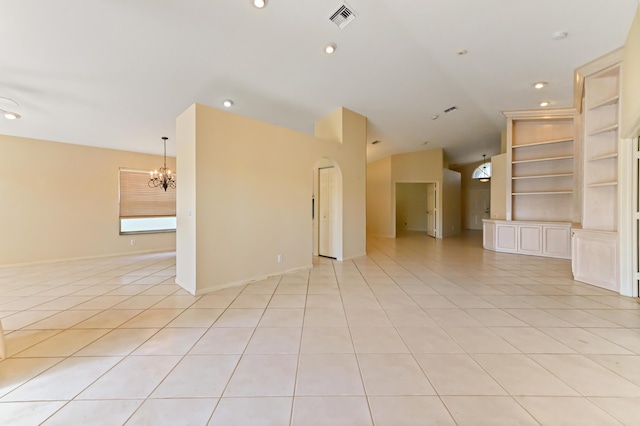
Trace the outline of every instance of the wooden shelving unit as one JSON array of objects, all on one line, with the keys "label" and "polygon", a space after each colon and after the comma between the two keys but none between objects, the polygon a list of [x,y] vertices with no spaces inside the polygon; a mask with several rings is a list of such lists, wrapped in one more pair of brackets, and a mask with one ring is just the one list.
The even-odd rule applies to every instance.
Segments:
[{"label": "wooden shelving unit", "polygon": [[583,229],[616,232],[618,225],[617,204],[618,206],[617,170],[620,85],[620,65],[618,64],[586,77],[584,93],[583,143],[584,159],[583,167],[584,175],[582,223]]},{"label": "wooden shelving unit", "polygon": [[577,70],[577,74],[583,76],[584,85],[582,102],[584,106],[582,114],[582,181],[581,226],[576,226],[572,232],[572,268],[574,279],[619,292],[620,280],[618,272],[619,260],[618,208],[619,204],[618,187],[618,154],[619,140],[618,129],[620,121],[620,101],[621,97],[620,84],[622,52],[619,50],[594,61]]},{"label": "wooden shelving unit", "polygon": [[510,165],[508,175],[509,195],[507,210],[509,220],[521,221],[571,222],[573,214],[573,195],[575,187],[574,169],[575,157],[574,146],[576,138],[576,123],[577,111],[570,109],[554,109],[504,112],[507,119],[507,152]]},{"label": "wooden shelving unit", "polygon": [[513,181],[514,180],[523,179],[538,179],[549,178],[564,177],[568,177],[573,176],[573,173],[560,173],[556,174],[537,175],[521,176],[512,176]]}]

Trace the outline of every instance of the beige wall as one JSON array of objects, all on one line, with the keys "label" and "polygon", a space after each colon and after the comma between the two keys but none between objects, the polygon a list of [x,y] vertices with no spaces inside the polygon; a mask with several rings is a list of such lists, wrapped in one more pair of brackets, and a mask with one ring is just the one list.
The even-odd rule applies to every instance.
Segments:
[{"label": "beige wall", "polygon": [[[0,172],[0,233],[2,241],[0,245],[0,264],[4,265],[123,254],[175,249],[175,233],[119,235],[118,177],[120,168],[150,170],[158,168],[162,163],[162,156],[158,156],[69,144],[7,136],[0,136],[0,150],[4,159]],[[180,188],[180,175],[173,158],[168,158],[168,166],[176,171]],[[135,247],[129,243],[133,238],[136,242]]]},{"label": "beige wall", "polygon": [[621,119],[621,138],[632,138],[640,135],[640,27],[640,13],[636,13],[636,15],[626,41],[623,52],[623,62],[622,85],[621,90],[622,94]]},{"label": "beige wall", "polygon": [[391,157],[392,165],[392,180],[395,182],[440,182],[442,178],[442,173],[444,157],[442,149],[429,150],[395,155]]},{"label": "beige wall", "polygon": [[428,207],[428,197],[427,193],[428,189],[426,183],[398,183],[396,186],[396,230],[424,231],[428,231],[428,217],[427,213]]},{"label": "beige wall", "polygon": [[[443,193],[452,190],[457,184],[457,189],[453,190],[458,194],[446,200],[449,215],[447,219],[448,235],[456,234],[460,229],[460,178],[458,172],[444,171],[444,154],[442,149],[429,150],[395,155],[388,158],[367,164],[367,219],[369,223],[368,232],[373,235],[381,235],[391,237],[396,237],[396,201],[397,197],[396,188],[396,183],[425,183],[432,182],[437,184],[438,205],[443,214],[437,214],[436,236],[442,239],[444,223],[443,219],[445,215]],[[443,178],[443,173],[447,173],[448,182],[445,189]]]},{"label": "beige wall", "polygon": [[379,236],[390,237],[395,236],[392,219],[392,212],[393,208],[392,203],[391,164],[391,157],[386,158],[367,164],[367,186],[366,190],[367,200],[366,218],[367,226],[367,234]]},{"label": "beige wall", "polygon": [[459,172],[461,176],[461,225],[463,229],[465,229],[469,216],[472,216],[472,206],[468,205],[467,201],[469,198],[469,190],[490,189],[492,185],[488,182],[481,182],[477,179],[472,179],[472,175],[476,168],[482,165],[484,161],[478,161],[476,162],[456,167],[452,170]]},{"label": "beige wall", "polygon": [[[319,159],[330,158],[340,167],[343,181],[343,258],[362,256],[366,253],[365,190],[365,164],[366,118],[342,108],[320,127],[338,139],[329,141],[201,105],[195,105],[178,118],[178,167],[195,171],[195,196],[188,198],[178,197],[178,221],[183,224],[185,212],[193,209],[192,227],[178,229],[177,281],[190,292],[200,293],[292,270],[309,267],[312,263],[312,231],[311,200],[313,192],[313,170]],[[188,257],[192,252],[188,249],[195,246],[195,264]],[[282,255],[282,262],[277,262],[277,255]],[[188,247],[183,255],[181,247]]]},{"label": "beige wall", "polygon": [[507,192],[507,153],[491,157],[492,170],[491,189],[490,218],[493,219],[506,220],[507,199],[510,195]]},{"label": "beige wall", "polygon": [[[392,188],[393,194],[391,203],[393,216],[391,224],[395,224],[395,184],[399,182],[433,182],[437,183],[437,191],[438,205],[441,210],[442,206],[442,175],[444,159],[444,154],[442,149],[435,149],[395,155],[391,157],[391,180],[393,184]],[[438,214],[436,221],[436,236],[442,239],[442,214]]]},{"label": "beige wall", "polygon": [[442,237],[448,237],[458,235],[461,231],[461,173],[447,169],[443,169],[442,190]]}]

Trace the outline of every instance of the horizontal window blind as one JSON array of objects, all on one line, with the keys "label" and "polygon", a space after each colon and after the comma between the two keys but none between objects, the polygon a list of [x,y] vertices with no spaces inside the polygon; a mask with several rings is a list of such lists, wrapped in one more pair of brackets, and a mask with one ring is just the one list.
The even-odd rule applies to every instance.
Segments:
[{"label": "horizontal window blind", "polygon": [[120,169],[120,218],[142,217],[171,216],[176,216],[176,189],[168,188],[166,193],[162,187],[150,188],[148,184],[150,177],[149,172],[143,171],[126,170]]}]

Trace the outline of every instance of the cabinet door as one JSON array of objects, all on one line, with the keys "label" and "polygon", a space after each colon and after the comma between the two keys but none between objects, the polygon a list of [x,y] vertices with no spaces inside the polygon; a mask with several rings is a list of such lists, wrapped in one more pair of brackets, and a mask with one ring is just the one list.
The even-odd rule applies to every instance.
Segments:
[{"label": "cabinet door", "polygon": [[496,250],[500,251],[509,252],[517,252],[518,247],[517,240],[517,225],[497,224],[496,227]]},{"label": "cabinet door", "polygon": [[617,292],[619,292],[619,287],[617,275],[618,255],[618,233],[581,230],[574,230],[572,240],[573,260],[572,267],[575,280],[583,282]]},{"label": "cabinet door", "polygon": [[543,227],[540,225],[518,225],[518,252],[525,254],[542,255],[542,244],[543,240],[542,235],[542,231]]},{"label": "cabinet door", "polygon": [[567,227],[545,225],[543,232],[543,252],[545,256],[564,258],[568,259],[571,258],[571,230]]}]

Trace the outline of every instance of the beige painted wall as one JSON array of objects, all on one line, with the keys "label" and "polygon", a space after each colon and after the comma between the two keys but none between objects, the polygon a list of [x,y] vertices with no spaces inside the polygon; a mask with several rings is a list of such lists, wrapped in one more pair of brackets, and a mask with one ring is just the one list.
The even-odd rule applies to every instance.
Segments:
[{"label": "beige painted wall", "polygon": [[442,237],[448,237],[458,235],[461,231],[461,173],[447,169],[443,169],[442,190]]},{"label": "beige painted wall", "polygon": [[[175,249],[175,233],[119,235],[118,177],[120,168],[151,170],[159,167],[163,163],[160,156],[0,135],[0,151],[5,159],[0,170],[0,233],[2,240],[0,247],[0,265],[6,265],[134,253]],[[177,173],[179,188],[181,178],[173,158],[168,158],[168,166]],[[132,239],[137,240],[134,247],[129,243]]]},{"label": "beige painted wall", "polygon": [[490,218],[493,219],[506,220],[507,199],[510,195],[507,194],[507,153],[491,157],[492,170],[491,189]]},{"label": "beige painted wall", "polygon": [[[445,211],[443,193],[458,185],[457,194],[446,200],[449,214],[447,225],[448,229],[447,234],[452,235],[460,231],[460,178],[458,172],[444,171],[444,153],[442,149],[429,150],[395,155],[388,158],[367,164],[367,219],[369,223],[368,230],[369,234],[396,237],[396,184],[413,182],[418,183],[433,182],[437,184],[437,190],[438,204],[441,211],[437,216],[436,225],[437,230],[436,236],[442,239]],[[447,188],[444,187],[443,176],[444,172],[448,175]]]},{"label": "beige painted wall", "polygon": [[427,212],[428,208],[427,183],[398,183],[396,186],[396,230],[422,231],[426,232],[428,229],[428,217]]},{"label": "beige painted wall", "polygon": [[465,229],[468,219],[472,214],[472,206],[468,205],[467,201],[469,197],[469,190],[490,189],[491,187],[490,182],[481,182],[476,179],[472,179],[472,175],[476,168],[482,165],[484,161],[479,161],[472,163],[458,166],[453,169],[461,174],[461,220],[462,228]]},{"label": "beige painted wall", "polygon": [[621,119],[621,138],[632,138],[640,135],[640,92],[640,8],[633,22],[624,47],[623,54],[623,64],[622,83],[621,90],[622,94]]},{"label": "beige painted wall", "polygon": [[[441,210],[443,205],[442,190],[442,178],[444,158],[444,154],[442,149],[429,150],[395,155],[391,157],[391,177],[393,194],[391,203],[393,216],[391,223],[395,225],[395,183],[402,182],[433,182],[437,183],[437,192],[438,204]],[[442,239],[443,214],[438,214],[436,221],[436,236]]]},{"label": "beige painted wall", "polygon": [[442,149],[435,149],[431,150],[421,151],[410,153],[399,154],[391,157],[392,163],[392,180],[395,182],[424,182],[435,181],[440,182],[442,178],[444,155]]},{"label": "beige painted wall", "polygon": [[[320,127],[340,140],[329,141],[202,105],[194,105],[177,119],[179,167],[195,170],[195,198],[178,197],[178,221],[182,224],[184,214],[190,209],[195,211],[193,228],[179,230],[177,236],[178,256],[177,281],[190,292],[200,293],[281,273],[312,266],[312,232],[311,199],[313,192],[313,169],[320,158],[334,159],[343,173],[343,258],[351,258],[366,254],[365,167],[366,118],[342,108]],[[195,246],[195,265],[186,257],[192,253],[188,250],[183,254],[180,248]],[[188,123],[194,123],[195,138]],[[192,150],[196,155],[181,155]],[[277,255],[282,255],[282,262],[277,262]]]},{"label": "beige painted wall", "polygon": [[393,207],[391,202],[392,198],[391,175],[391,157],[386,158],[367,164],[367,186],[366,190],[367,200],[366,218],[367,226],[367,234],[386,237],[391,237],[395,236],[392,219],[392,211]]}]

